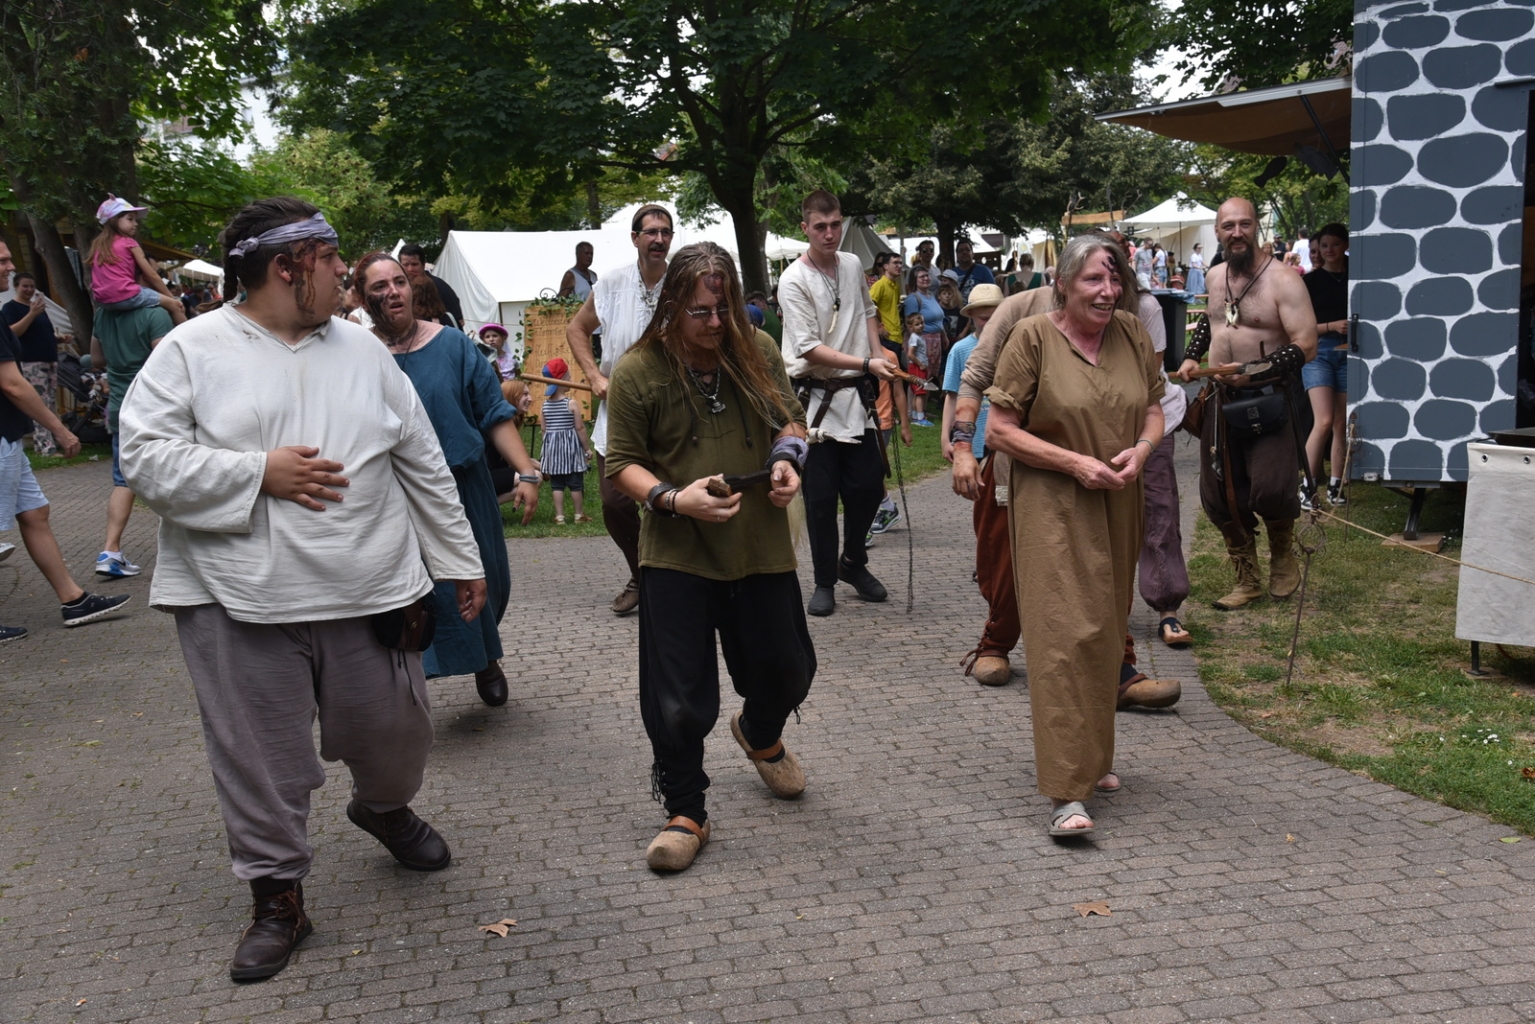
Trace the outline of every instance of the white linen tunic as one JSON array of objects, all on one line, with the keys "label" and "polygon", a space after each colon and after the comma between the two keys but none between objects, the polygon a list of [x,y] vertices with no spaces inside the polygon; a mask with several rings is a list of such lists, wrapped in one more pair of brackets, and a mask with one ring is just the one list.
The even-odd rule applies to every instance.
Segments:
[{"label": "white linen tunic", "polygon": [[[779,279],[778,294],[783,316],[782,354],[790,379],[805,378],[862,377],[862,370],[838,369],[808,362],[803,355],[819,344],[862,359],[871,355],[867,321],[878,313],[866,285],[860,259],[853,253],[837,252],[837,283],[802,259],[793,261]],[[811,432],[812,443],[827,439],[858,444],[872,424],[855,388],[845,388],[830,394],[816,388],[805,410],[807,423],[814,423],[823,403],[831,403],[818,429]]]},{"label": "white linen tunic", "polygon": [[[598,367],[603,376],[610,378],[618,361],[641,337],[652,319],[664,277],[652,288],[645,287],[637,261],[602,276],[592,287],[592,301],[602,334],[602,361]],[[604,400],[599,406],[592,433],[592,444],[596,451],[605,457],[607,451],[608,403]]]},{"label": "white linen tunic", "polygon": [[[478,579],[484,575],[474,539],[434,432],[412,385],[377,338],[351,321],[332,319],[292,346],[227,305],[174,328],[155,349],[123,399],[120,417],[120,466],[132,490],[161,517],[158,557],[151,588],[151,606],[164,610],[218,602],[237,621],[271,624],[359,617],[402,606],[430,591],[433,579]],[[317,511],[260,492],[268,451],[285,446],[310,446],[344,466],[343,500]]]}]

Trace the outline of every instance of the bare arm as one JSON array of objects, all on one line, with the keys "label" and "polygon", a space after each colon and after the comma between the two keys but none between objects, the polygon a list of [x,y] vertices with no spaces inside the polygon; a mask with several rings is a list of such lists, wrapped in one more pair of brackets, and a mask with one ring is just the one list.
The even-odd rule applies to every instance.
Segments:
[{"label": "bare arm", "polygon": [[609,383],[608,378],[600,373],[592,351],[592,336],[601,326],[595,310],[593,297],[589,295],[567,327],[567,342],[574,358],[592,387],[595,399],[606,399]]},{"label": "bare arm", "polygon": [[148,260],[141,247],[134,245],[131,250],[140,277],[149,286],[163,295],[172,297],[158,271]]},{"label": "bare arm", "polygon": [[66,457],[71,457],[79,453],[80,445],[78,438],[70,432],[21,374],[18,363],[13,361],[0,362],[0,389],[16,408],[49,430],[57,440]]},{"label": "bare arm", "polygon": [[1277,294],[1278,310],[1280,320],[1291,343],[1302,351],[1307,362],[1315,358],[1318,347],[1318,326],[1309,294],[1300,275],[1281,275]]},{"label": "bare arm", "polygon": [[568,400],[577,434],[582,447],[589,455],[591,447],[588,437],[582,410],[578,402],[573,398]]},{"label": "bare arm", "polygon": [[[508,419],[495,424],[488,432],[488,436],[503,459],[520,474],[533,475],[536,471],[523,443],[521,436],[513,420]],[[519,481],[516,486],[512,503],[514,509],[520,506],[523,510],[522,524],[527,525],[531,522],[538,502],[539,487],[536,483]]]},{"label": "bare arm", "polygon": [[103,371],[107,368],[107,361],[99,338],[93,335],[91,339],[90,346],[91,365],[93,370],[98,372]]},{"label": "bare arm", "polygon": [[27,313],[18,321],[11,325],[13,332],[18,335],[26,332],[44,310],[45,306],[39,295],[29,307]]},{"label": "bare arm", "polygon": [[[722,479],[722,477],[705,477],[680,486],[673,498],[666,501],[665,506],[668,511],[709,522],[723,522],[734,516],[739,511],[742,495],[738,492],[723,498],[716,497],[708,493],[706,486],[710,479]],[[662,481],[646,468],[636,464],[629,464],[611,478],[616,489],[637,501],[645,502],[653,488]]]},{"label": "bare arm", "polygon": [[[864,357],[854,354],[843,353],[823,344],[813,347],[804,353],[803,357],[808,363],[844,370],[864,371]],[[894,378],[892,363],[883,356],[884,350],[879,341],[879,322],[877,316],[866,319],[866,328],[869,346],[868,361],[868,372],[883,380],[890,380]]]},{"label": "bare arm", "polygon": [[574,271],[567,271],[563,276],[557,293],[557,297],[564,298],[573,294],[575,289],[574,278]]}]

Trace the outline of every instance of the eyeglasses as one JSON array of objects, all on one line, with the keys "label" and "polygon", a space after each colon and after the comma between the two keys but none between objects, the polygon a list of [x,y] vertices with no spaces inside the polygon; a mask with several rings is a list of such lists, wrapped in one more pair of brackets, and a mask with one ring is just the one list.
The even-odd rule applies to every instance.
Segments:
[{"label": "eyeglasses", "polygon": [[722,322],[729,318],[730,308],[724,304],[718,307],[708,307],[690,308],[683,310],[687,315],[697,321],[706,322],[712,317],[717,317]]},{"label": "eyeglasses", "polygon": [[674,230],[667,228],[652,228],[642,230],[636,233],[642,236],[648,237],[654,239],[670,239],[674,237]]}]

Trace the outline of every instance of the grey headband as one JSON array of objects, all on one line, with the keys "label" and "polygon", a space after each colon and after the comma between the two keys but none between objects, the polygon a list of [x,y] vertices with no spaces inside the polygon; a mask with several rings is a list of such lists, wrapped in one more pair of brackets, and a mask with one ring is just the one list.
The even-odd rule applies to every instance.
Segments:
[{"label": "grey headband", "polygon": [[262,246],[312,239],[331,244],[338,244],[339,238],[334,228],[328,224],[323,214],[318,212],[306,220],[292,222],[269,230],[257,236],[243,240],[232,247],[228,254],[229,258],[237,258],[245,256]]}]

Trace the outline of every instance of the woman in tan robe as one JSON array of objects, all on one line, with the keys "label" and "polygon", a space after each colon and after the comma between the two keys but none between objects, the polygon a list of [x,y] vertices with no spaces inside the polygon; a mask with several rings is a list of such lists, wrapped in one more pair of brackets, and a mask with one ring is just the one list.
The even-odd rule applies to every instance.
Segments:
[{"label": "woman in tan robe", "polygon": [[1076,237],[1063,251],[1050,313],[1021,321],[1012,330],[995,374],[986,444],[1013,457],[1010,485],[1010,536],[1028,672],[1039,792],[1051,798],[1050,835],[1081,837],[1095,828],[1082,802],[1097,792],[1115,792],[1121,781],[1112,773],[1117,682],[1143,528],[1142,467],[1163,437],[1162,382],[1157,357],[1141,323],[1125,304],[1133,274],[1116,244],[1104,235]]}]

